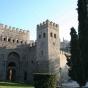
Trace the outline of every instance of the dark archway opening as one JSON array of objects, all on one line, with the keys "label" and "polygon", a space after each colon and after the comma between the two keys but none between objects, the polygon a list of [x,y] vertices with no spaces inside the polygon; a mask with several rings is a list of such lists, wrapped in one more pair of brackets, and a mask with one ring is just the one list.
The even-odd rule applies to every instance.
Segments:
[{"label": "dark archway opening", "polygon": [[20,57],[18,53],[16,52],[10,52],[8,55],[7,61],[6,74],[6,79],[10,81],[17,81],[21,78],[17,77],[21,74],[19,74],[19,63]]},{"label": "dark archway opening", "polygon": [[7,80],[11,81],[15,81],[16,73],[16,64],[14,62],[10,62],[8,65],[7,72]]},{"label": "dark archway opening", "polygon": [[24,72],[24,79],[26,82],[27,78],[27,72]]}]

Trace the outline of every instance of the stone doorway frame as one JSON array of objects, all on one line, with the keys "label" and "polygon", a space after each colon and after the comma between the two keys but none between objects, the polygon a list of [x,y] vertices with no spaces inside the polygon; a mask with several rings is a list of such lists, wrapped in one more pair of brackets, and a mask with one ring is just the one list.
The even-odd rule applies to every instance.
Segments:
[{"label": "stone doorway frame", "polygon": [[10,62],[8,65],[7,70],[7,80],[11,81],[15,81],[16,71],[16,64],[14,62]]},{"label": "stone doorway frame", "polygon": [[16,52],[10,52],[8,55],[7,60],[7,64],[6,69],[7,67],[6,72],[6,80],[9,81],[17,81],[19,79],[18,74],[18,72],[20,68],[19,64],[20,62],[20,55]]}]

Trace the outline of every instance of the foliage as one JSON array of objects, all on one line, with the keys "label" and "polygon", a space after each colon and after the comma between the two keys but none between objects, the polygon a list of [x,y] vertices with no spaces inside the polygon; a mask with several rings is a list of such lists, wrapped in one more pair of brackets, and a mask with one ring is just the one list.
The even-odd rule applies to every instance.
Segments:
[{"label": "foliage", "polygon": [[78,37],[74,28],[71,29],[71,58],[69,59],[67,59],[67,64],[69,67],[69,75],[73,80],[77,81],[77,82],[80,86],[80,87],[85,85],[88,80],[88,1],[86,0],[78,0],[78,19],[79,23],[78,30]]},{"label": "foliage", "polygon": [[[79,39],[77,34],[74,28],[72,26],[70,34],[71,36],[70,49],[71,47],[70,53],[71,51],[71,56],[70,58],[71,59],[67,58],[67,64],[69,67],[69,76],[70,76],[72,80],[76,81],[80,86],[84,86],[86,82],[85,78],[84,80],[83,68],[81,67],[83,67],[80,55],[80,50],[79,43]],[[81,74],[80,75],[80,73],[81,73]]]},{"label": "foliage", "polygon": [[69,67],[73,67],[75,65],[76,67],[77,63],[77,58],[79,58],[79,50],[78,41],[78,37],[76,32],[74,28],[72,26],[70,34],[71,35],[70,48],[71,55],[70,60],[68,57],[67,60],[67,64]]},{"label": "foliage", "polygon": [[82,82],[85,82],[85,84],[88,79],[88,7],[87,3],[88,5],[88,0],[78,0],[78,15],[79,27],[78,31],[79,35],[79,42],[80,50],[81,54],[80,54],[82,65],[82,71],[83,77]]},{"label": "foliage", "polygon": [[35,88],[56,88],[56,75],[50,74],[38,73],[39,74],[34,74],[34,84]]}]

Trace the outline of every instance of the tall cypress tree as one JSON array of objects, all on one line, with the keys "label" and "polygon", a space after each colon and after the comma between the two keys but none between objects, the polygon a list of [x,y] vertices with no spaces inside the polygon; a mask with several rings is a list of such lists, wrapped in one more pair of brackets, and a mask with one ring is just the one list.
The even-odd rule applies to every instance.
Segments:
[{"label": "tall cypress tree", "polygon": [[71,80],[75,80],[80,86],[80,87],[85,86],[85,85],[88,80],[88,0],[78,0],[78,18],[79,24],[78,28],[78,37],[75,30],[74,28],[71,28],[71,34],[70,32],[71,36],[71,45],[70,43],[71,47],[71,58],[69,59],[67,59],[67,64],[69,67],[69,76],[73,79]]},{"label": "tall cypress tree", "polygon": [[71,36],[70,46],[71,48],[70,53],[71,51],[71,55],[70,59],[67,59],[67,64],[69,67],[68,71],[69,69],[69,76],[70,76],[72,80],[76,81],[79,85],[80,87],[85,85],[86,84],[86,80],[83,79],[83,75],[82,64],[80,57],[80,53],[79,42],[78,36],[74,28],[72,26],[70,34]]},{"label": "tall cypress tree", "polygon": [[83,80],[87,81],[88,79],[88,0],[78,0],[78,14],[79,28],[78,26],[79,31],[78,29],[79,35],[79,41],[81,54],[81,58],[83,73]]}]

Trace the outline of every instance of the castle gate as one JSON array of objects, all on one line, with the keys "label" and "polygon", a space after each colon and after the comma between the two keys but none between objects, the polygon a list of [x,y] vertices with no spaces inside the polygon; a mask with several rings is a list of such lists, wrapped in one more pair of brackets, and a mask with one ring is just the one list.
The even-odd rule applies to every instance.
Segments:
[{"label": "castle gate", "polygon": [[7,62],[7,80],[14,81],[18,80],[17,77],[18,79],[19,69],[19,58],[20,58],[18,53],[14,52],[12,52],[8,55]]},{"label": "castle gate", "polygon": [[14,62],[10,62],[7,68],[7,80],[14,81],[15,81],[16,73],[16,64]]}]

